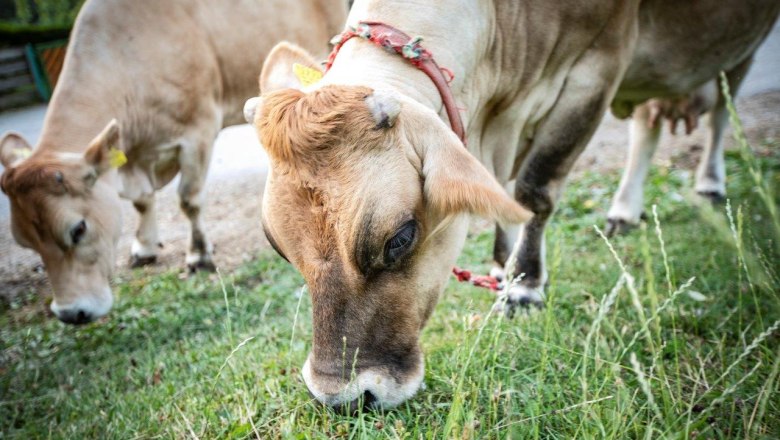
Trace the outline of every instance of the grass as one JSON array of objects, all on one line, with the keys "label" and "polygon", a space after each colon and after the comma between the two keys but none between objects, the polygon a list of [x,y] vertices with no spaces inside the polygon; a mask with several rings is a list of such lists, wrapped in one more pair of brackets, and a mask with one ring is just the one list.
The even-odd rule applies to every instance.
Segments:
[{"label": "grass", "polygon": [[[690,194],[691,172],[657,167],[648,186],[648,206],[657,205],[658,224],[649,208],[649,222],[629,235],[606,242],[593,225],[601,225],[618,176],[589,174],[571,184],[548,232],[550,281],[545,310],[510,320],[489,314],[494,297],[486,291],[451,281],[422,337],[426,358],[426,389],[397,409],[345,417],[313,403],[299,374],[311,343],[311,303],[295,270],[269,251],[233,273],[182,279],[174,272],[149,277],[140,271],[117,283],[118,300],[109,320],[75,329],[46,317],[24,301],[6,306],[0,318],[0,438],[414,438],[780,438],[780,332],[777,327],[780,316],[780,244],[763,196],[756,188],[753,176],[759,171],[768,190],[777,185],[780,168],[780,142],[759,146],[759,155],[747,162],[737,151],[727,156],[732,227],[724,205],[713,210]],[[481,271],[488,270],[493,240],[486,223],[475,224],[458,265]]]}]

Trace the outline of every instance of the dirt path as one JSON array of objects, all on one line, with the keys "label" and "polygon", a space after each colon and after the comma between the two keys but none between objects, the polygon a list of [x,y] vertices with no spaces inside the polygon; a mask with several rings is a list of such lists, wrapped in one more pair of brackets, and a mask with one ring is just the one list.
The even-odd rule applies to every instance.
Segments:
[{"label": "dirt path", "polygon": [[[267,159],[251,128],[246,125],[223,130],[217,142],[209,176],[205,217],[206,229],[216,248],[215,259],[217,265],[224,273],[252,258],[267,245],[259,223],[262,191],[267,171]],[[736,101],[749,139],[755,144],[762,144],[766,139],[780,139],[780,77],[776,74],[780,67],[780,23],[758,53],[756,64],[745,82],[743,97]],[[31,292],[47,291],[47,281],[38,255],[16,245],[10,233],[8,199],[0,195],[0,299],[8,300]],[[183,267],[189,229],[187,221],[179,209],[175,181],[158,194],[160,237],[164,244],[158,264],[143,270],[160,271]],[[607,115],[591,142],[575,166],[574,179],[584,170],[617,171],[624,165],[628,123]],[[693,167],[704,142],[704,130],[700,128],[690,136],[672,137],[664,132],[655,163],[668,163],[673,159],[678,166]],[[45,105],[10,113],[0,114],[0,133],[12,129],[22,132],[33,144],[39,135],[45,111]],[[116,269],[120,274],[129,271],[127,261],[138,218],[130,203],[125,201],[123,207],[125,220]],[[730,133],[726,133],[728,147],[732,144]]]}]

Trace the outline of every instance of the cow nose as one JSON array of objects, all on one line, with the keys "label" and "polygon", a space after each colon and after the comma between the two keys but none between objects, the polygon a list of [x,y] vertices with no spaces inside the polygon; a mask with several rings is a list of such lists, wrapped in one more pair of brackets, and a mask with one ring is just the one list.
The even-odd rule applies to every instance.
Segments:
[{"label": "cow nose", "polygon": [[69,324],[78,325],[89,323],[93,320],[93,315],[90,313],[82,309],[76,310],[64,310],[60,311],[57,315],[58,319],[65,323]]},{"label": "cow nose", "polygon": [[[326,406],[330,406],[334,410],[350,416],[357,414],[361,410],[371,410],[376,408],[379,406],[374,404],[377,400],[376,396],[370,391],[366,389],[362,395],[348,403],[332,403],[328,404],[321,402],[319,402]],[[310,395],[315,398],[315,395],[311,389],[308,389]]]},{"label": "cow nose", "polygon": [[354,373],[348,380],[338,374],[326,374],[331,371],[337,371],[333,364],[323,363],[319,370],[313,367],[313,356],[309,356],[302,369],[302,375],[305,383],[311,395],[319,402],[339,412],[353,414],[361,409],[390,409],[411,398],[421,388],[424,375],[424,361],[418,350],[410,367],[396,376],[388,373],[388,367],[370,367]]}]

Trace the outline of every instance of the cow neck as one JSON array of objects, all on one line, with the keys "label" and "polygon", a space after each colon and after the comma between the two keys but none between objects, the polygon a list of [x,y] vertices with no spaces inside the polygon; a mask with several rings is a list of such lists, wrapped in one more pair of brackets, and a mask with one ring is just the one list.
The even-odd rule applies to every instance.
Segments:
[{"label": "cow neck", "polygon": [[73,87],[73,82],[66,84],[62,81],[49,104],[38,144],[38,149],[54,152],[82,153],[89,147],[90,143],[104,128],[117,112],[99,98],[93,98],[89,95],[97,94],[92,90],[86,90],[82,87]]},{"label": "cow neck", "polygon": [[334,47],[325,65],[326,73],[330,70],[345,44],[354,39],[367,41],[382,49],[387,53],[396,55],[398,59],[404,60],[407,65],[412,66],[427,77],[438,93],[440,101],[446,112],[452,129],[462,142],[466,145],[466,138],[465,127],[449,84],[454,79],[454,75],[450,69],[440,67],[436,62],[432,53],[422,46],[420,37],[413,38],[396,28],[380,22],[368,21],[359,21],[357,28],[349,28],[332,40]]},{"label": "cow neck", "polygon": [[[65,82],[61,76],[60,87],[55,92],[48,107],[40,137],[36,145],[34,154],[62,154],[63,158],[73,157],[73,154],[81,155],[87,150],[93,140],[105,127],[110,121],[118,106],[111,107],[105,100],[93,97],[98,95],[97,91],[91,90],[87,94],[81,87],[73,87],[73,81],[66,87]],[[117,168],[110,168],[101,179],[120,193],[124,187]],[[111,96],[106,93],[102,96]]]}]

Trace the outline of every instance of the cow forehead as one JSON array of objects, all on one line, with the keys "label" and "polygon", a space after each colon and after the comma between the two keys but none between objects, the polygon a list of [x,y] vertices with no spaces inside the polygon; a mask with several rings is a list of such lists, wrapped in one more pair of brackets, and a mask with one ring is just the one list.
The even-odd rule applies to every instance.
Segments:
[{"label": "cow forehead", "polygon": [[60,205],[52,202],[59,198],[40,190],[33,190],[23,194],[9,196],[11,203],[11,226],[14,237],[18,243],[24,246],[33,248],[43,256],[48,255],[51,247],[45,244],[50,243],[60,223],[62,210]]},{"label": "cow forehead", "polygon": [[379,154],[374,150],[358,157],[345,160],[303,178],[294,172],[280,173],[272,170],[267,187],[269,202],[264,208],[269,212],[279,211],[282,218],[302,217],[308,221],[312,217],[324,219],[333,228],[351,230],[354,224],[371,212],[376,224],[381,226],[386,220],[391,222],[400,213],[407,214],[421,209],[423,182],[419,172],[402,154]]},{"label": "cow forehead", "polygon": [[341,234],[345,222],[339,220],[339,214],[347,214],[346,209],[342,209],[343,204],[320,188],[305,187],[291,184],[287,179],[278,179],[275,183],[269,182],[263,212],[269,232],[277,241],[282,242],[286,253],[290,253],[289,257],[312,261],[327,261],[336,259],[339,244],[349,239],[349,235]]},{"label": "cow forehead", "polygon": [[46,158],[40,159],[31,158],[13,168],[6,170],[0,178],[0,183],[3,189],[9,196],[20,195],[25,195],[32,192],[41,192],[58,195],[67,192],[73,194],[81,193],[85,190],[84,181],[82,174],[87,174],[86,166],[80,163]]},{"label": "cow forehead", "polygon": [[325,166],[333,165],[334,158],[355,149],[364,150],[381,144],[386,132],[377,126],[365,101],[373,92],[371,88],[356,86],[336,86],[330,85],[307,93],[291,89],[278,90],[263,96],[262,110],[256,124],[261,142],[271,158],[278,165],[295,169],[300,168],[316,169]]}]

